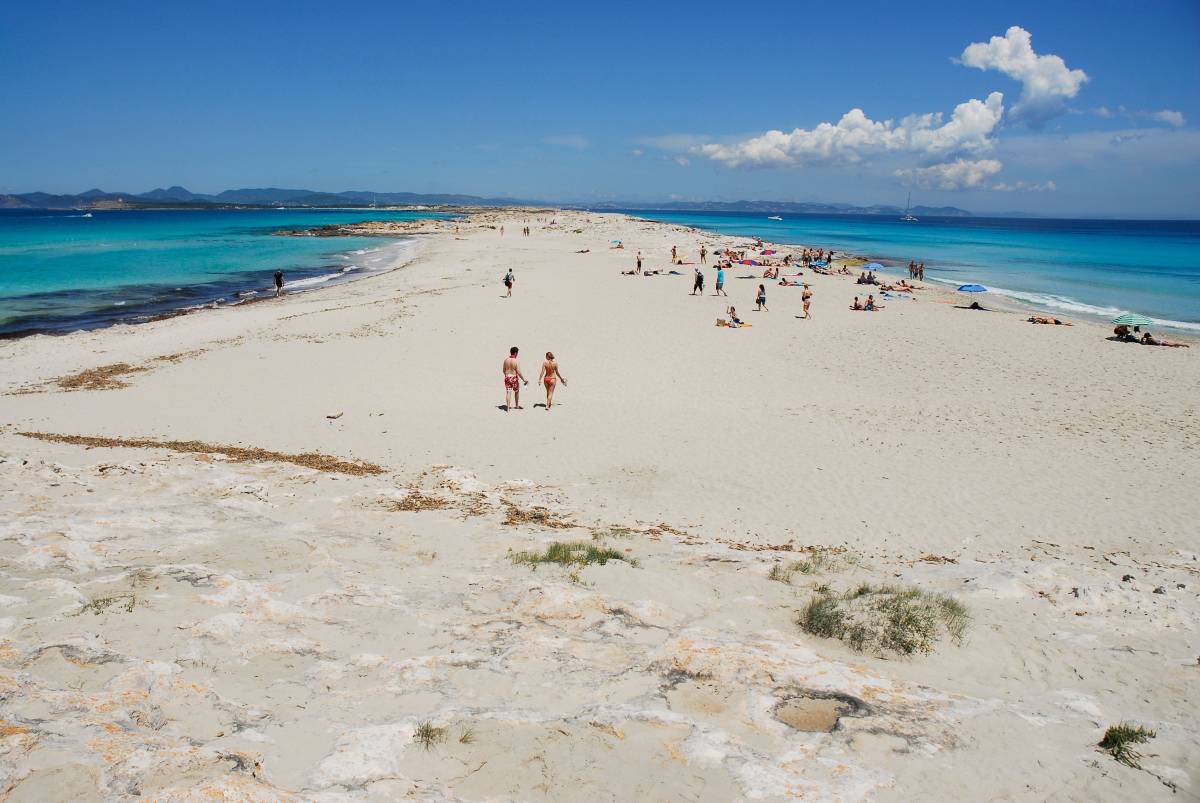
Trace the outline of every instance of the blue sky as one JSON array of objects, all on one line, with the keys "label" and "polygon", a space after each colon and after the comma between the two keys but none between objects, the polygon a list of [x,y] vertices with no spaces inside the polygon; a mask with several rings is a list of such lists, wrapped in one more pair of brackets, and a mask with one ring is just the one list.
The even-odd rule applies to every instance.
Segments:
[{"label": "blue sky", "polygon": [[253,186],[458,192],[555,200],[760,199],[901,204],[911,189],[915,204],[950,204],[979,212],[1021,210],[1047,214],[1200,217],[1200,2],[828,3],[784,3],[339,3],[9,2],[0,7],[0,192],[108,190],[139,191],[178,183],[198,192]]}]

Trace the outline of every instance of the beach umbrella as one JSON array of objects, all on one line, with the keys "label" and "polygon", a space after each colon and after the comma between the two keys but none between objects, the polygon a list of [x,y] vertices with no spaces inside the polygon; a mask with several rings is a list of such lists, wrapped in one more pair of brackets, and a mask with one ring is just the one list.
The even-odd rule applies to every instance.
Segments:
[{"label": "beach umbrella", "polygon": [[777,253],[775,250],[768,249],[760,252],[760,255],[773,255]]},{"label": "beach umbrella", "polygon": [[880,270],[885,268],[885,266],[877,262],[870,262],[862,266],[868,270]]},{"label": "beach umbrella", "polygon": [[1135,313],[1125,313],[1112,320],[1112,323],[1119,325],[1132,326],[1148,326],[1154,324],[1154,320],[1146,316]]},{"label": "beach umbrella", "polygon": [[758,261],[751,259],[745,259],[740,262],[740,264],[757,266],[760,264]]},{"label": "beach umbrella", "polygon": [[988,292],[987,288],[978,284],[966,284],[957,288],[957,292],[970,293],[979,293]]}]

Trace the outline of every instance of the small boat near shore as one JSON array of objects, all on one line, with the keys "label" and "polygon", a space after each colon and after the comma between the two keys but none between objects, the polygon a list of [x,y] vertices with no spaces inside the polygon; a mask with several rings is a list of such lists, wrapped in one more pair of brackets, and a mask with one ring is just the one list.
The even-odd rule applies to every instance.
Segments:
[{"label": "small boat near shore", "polygon": [[770,216],[766,219],[776,221],[783,221],[783,218],[779,216]]}]

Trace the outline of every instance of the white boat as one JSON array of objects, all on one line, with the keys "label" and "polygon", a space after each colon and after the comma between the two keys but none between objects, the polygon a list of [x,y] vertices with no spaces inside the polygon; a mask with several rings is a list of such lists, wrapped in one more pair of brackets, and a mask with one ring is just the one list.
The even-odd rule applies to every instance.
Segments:
[{"label": "white boat", "polygon": [[776,221],[782,221],[783,219],[782,217],[778,216],[770,216],[766,219]]},{"label": "white boat", "polygon": [[901,221],[908,222],[918,222],[918,219],[910,213],[911,205],[911,192],[909,192],[906,204],[905,214],[900,219]]}]

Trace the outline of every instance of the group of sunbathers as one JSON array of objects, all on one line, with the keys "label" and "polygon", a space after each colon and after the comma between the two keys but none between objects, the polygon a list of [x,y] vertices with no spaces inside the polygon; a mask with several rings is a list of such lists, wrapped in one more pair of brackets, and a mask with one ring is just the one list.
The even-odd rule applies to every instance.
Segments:
[{"label": "group of sunbathers", "polygon": [[1140,332],[1140,327],[1135,326],[1131,331],[1127,325],[1118,325],[1114,330],[1114,334],[1119,341],[1137,343],[1144,345],[1161,346],[1176,348],[1190,348],[1189,344],[1164,340],[1154,337],[1149,331],[1142,333],[1140,339],[1135,333]]},{"label": "group of sunbathers", "polygon": [[865,303],[860,301],[855,295],[853,303],[849,308],[853,311],[878,311],[884,309],[884,306],[876,304],[873,295],[869,295]]},{"label": "group of sunbathers", "polygon": [[879,285],[879,281],[873,271],[868,271],[866,272],[860,272],[860,275],[855,282],[858,284]]}]

